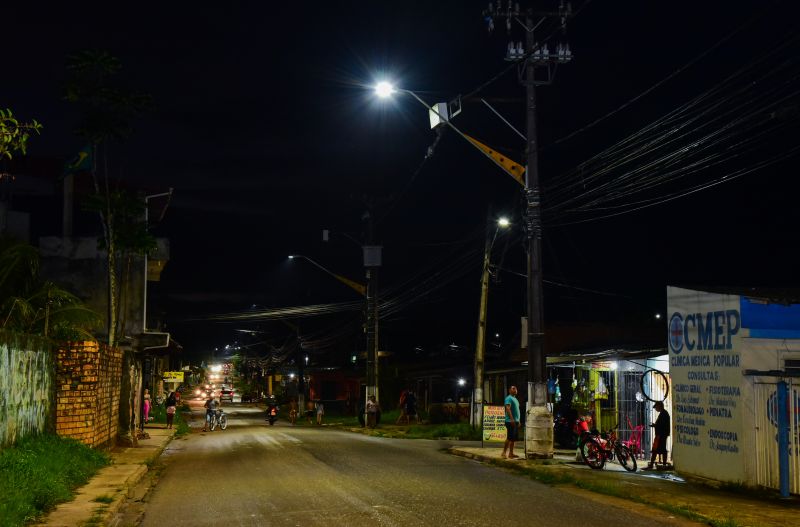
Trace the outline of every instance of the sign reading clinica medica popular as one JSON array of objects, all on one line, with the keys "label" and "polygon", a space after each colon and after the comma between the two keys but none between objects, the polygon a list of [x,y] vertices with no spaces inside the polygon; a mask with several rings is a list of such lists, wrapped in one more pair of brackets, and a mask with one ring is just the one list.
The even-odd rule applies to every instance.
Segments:
[{"label": "sign reading clinica medica popular", "polygon": [[743,456],[747,455],[743,435],[743,416],[741,348],[742,324],[739,296],[719,294],[668,287],[669,322],[668,333],[673,415],[673,457],[676,468],[698,475],[725,481],[745,481]]},{"label": "sign reading clinica medica popular", "polygon": [[483,405],[483,419],[482,438],[483,442],[504,442],[507,436],[505,424],[505,410],[504,406],[497,406]]}]

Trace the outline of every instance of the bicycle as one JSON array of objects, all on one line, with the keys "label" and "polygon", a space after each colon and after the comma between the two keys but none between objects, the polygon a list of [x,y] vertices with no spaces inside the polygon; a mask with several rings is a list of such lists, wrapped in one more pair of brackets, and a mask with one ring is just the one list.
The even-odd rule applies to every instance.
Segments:
[{"label": "bicycle", "polygon": [[209,425],[210,430],[213,432],[218,425],[222,431],[227,428],[227,417],[222,409],[217,409],[215,413],[212,416]]},{"label": "bicycle", "polygon": [[584,461],[590,468],[598,470],[602,469],[607,461],[612,461],[616,458],[617,462],[627,471],[634,472],[638,469],[635,457],[628,446],[619,441],[616,434],[616,427],[605,434],[594,434],[590,437],[586,437],[581,446],[581,454]]}]

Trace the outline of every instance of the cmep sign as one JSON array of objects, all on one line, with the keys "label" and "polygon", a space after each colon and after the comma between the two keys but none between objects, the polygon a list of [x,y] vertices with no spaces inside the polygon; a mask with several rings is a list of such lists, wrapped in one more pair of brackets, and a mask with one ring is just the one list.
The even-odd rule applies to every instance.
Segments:
[{"label": "cmep sign", "polygon": [[672,352],[679,355],[685,347],[688,351],[696,350],[715,350],[732,349],[732,337],[739,332],[741,325],[740,311],[733,309],[702,313],[692,313],[684,315],[676,311],[671,317],[669,325],[669,345]]}]

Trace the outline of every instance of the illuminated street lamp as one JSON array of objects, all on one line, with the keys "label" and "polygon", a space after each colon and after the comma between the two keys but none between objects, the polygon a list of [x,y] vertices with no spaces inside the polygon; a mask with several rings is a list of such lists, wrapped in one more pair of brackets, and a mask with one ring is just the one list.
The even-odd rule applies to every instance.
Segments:
[{"label": "illuminated street lamp", "polygon": [[[475,353],[474,370],[473,405],[470,420],[473,426],[478,426],[482,418],[482,408],[484,397],[483,391],[486,332],[486,323],[488,308],[489,281],[492,250],[500,230],[509,228],[511,224],[507,217],[499,217],[493,235],[490,241],[487,231],[482,271],[480,304]],[[499,338],[499,333],[495,336]]]},{"label": "illuminated street lamp", "polygon": [[375,92],[379,98],[387,98],[391,96],[395,92],[395,88],[390,82],[386,81],[381,81],[376,84],[375,88]]}]

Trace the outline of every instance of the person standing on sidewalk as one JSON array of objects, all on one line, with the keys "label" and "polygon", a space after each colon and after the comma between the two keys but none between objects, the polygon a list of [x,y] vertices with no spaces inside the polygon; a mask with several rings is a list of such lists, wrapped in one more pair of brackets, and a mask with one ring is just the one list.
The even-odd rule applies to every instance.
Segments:
[{"label": "person standing on sidewalk", "polygon": [[143,402],[144,423],[147,424],[150,419],[149,415],[151,410],[151,398],[150,394],[149,389],[145,388],[143,397],[144,403]]},{"label": "person standing on sidewalk", "polygon": [[655,402],[654,409],[659,413],[655,423],[651,424],[654,429],[654,438],[651,451],[651,459],[646,468],[648,470],[652,470],[656,461],[657,455],[660,459],[660,464],[667,465],[667,451],[666,446],[667,438],[670,434],[671,427],[669,414],[664,407],[663,402]]},{"label": "person standing on sidewalk", "polygon": [[380,410],[379,404],[378,404],[374,395],[370,395],[366,403],[367,423],[366,423],[369,428],[374,429],[377,423],[377,415]]},{"label": "person standing on sidewalk", "polygon": [[516,442],[520,419],[520,414],[519,403],[516,397],[518,392],[516,386],[509,387],[509,394],[505,399],[505,424],[507,431],[507,436],[501,456],[508,459],[516,459],[520,457],[514,454],[514,443]]},{"label": "person standing on sidewalk", "polygon": [[176,411],[177,403],[176,392],[172,391],[168,396],[166,400],[166,417],[167,429],[171,429],[173,426],[173,422]]},{"label": "person standing on sidewalk", "polygon": [[401,424],[401,422],[405,422],[407,425],[409,421],[406,411],[406,399],[408,394],[408,390],[404,389],[400,394],[399,403],[398,407],[400,411],[400,413],[396,422],[397,425]]},{"label": "person standing on sidewalk", "polygon": [[318,425],[322,425],[323,418],[324,414],[324,405],[322,401],[321,400],[317,400],[315,404],[316,420],[316,424]]}]

